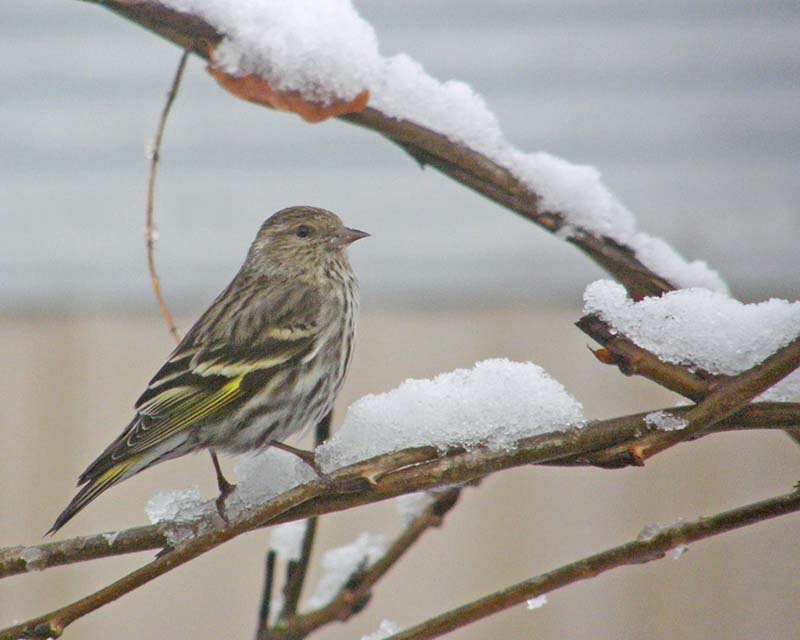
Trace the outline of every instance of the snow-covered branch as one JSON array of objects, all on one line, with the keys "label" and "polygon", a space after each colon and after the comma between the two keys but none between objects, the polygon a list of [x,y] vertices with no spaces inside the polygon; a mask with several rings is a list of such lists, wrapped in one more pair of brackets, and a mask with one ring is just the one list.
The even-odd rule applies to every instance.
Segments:
[{"label": "snow-covered branch", "polygon": [[[656,428],[646,420],[651,413],[639,413],[612,419],[592,421],[579,430],[544,434],[518,442],[514,450],[499,450],[483,447],[467,452],[455,450],[440,456],[434,447],[416,447],[389,453],[338,470],[329,477],[338,479],[340,486],[333,485],[319,495],[271,519],[269,525],[277,524],[348,509],[445,484],[450,480],[437,481],[433,473],[446,473],[455,482],[464,482],[503,469],[533,464],[575,466],[593,466],[606,448],[622,443],[633,443]],[[10,547],[0,551],[0,578],[36,570],[111,556],[170,547],[170,528],[180,523],[163,522],[116,532],[104,533],[35,545]],[[718,423],[702,435],[736,430],[800,428],[800,403],[765,403],[753,403],[734,416]],[[221,524],[212,508],[195,526],[208,532]],[[663,409],[681,417],[690,411],[690,407],[676,407]],[[409,478],[409,487],[404,492],[397,478]],[[361,481],[349,487],[343,482],[361,477]],[[379,478],[374,484],[362,479],[369,477]],[[254,528],[268,526],[265,522],[256,524]],[[439,461],[435,470],[430,464]]]},{"label": "snow-covered branch", "polygon": [[[380,55],[373,30],[348,3],[330,3],[336,13],[309,11],[293,13],[292,3],[268,2],[228,11],[229,4],[176,0],[132,3],[121,0],[86,0],[104,6],[209,61],[209,68],[220,83],[240,97],[273,107],[306,113],[296,104],[335,105],[368,93],[367,107],[339,116],[344,120],[375,131],[404,148],[419,162],[431,166],[578,247],[623,285],[635,300],[685,286],[701,286],[724,291],[727,285],[701,261],[687,262],[664,242],[636,230],[634,216],[606,189],[596,168],[576,165],[546,153],[522,153],[507,142],[496,120],[480,96],[462,82],[440,82],[429,76],[416,61],[404,54],[387,58]],[[282,47],[290,42],[297,50]]]}]

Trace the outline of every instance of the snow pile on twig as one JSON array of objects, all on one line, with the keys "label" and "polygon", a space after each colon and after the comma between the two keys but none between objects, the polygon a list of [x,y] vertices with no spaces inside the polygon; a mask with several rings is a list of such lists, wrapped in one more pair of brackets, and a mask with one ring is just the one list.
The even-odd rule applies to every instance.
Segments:
[{"label": "snow pile on twig", "polygon": [[313,610],[327,605],[356,572],[367,568],[376,562],[385,553],[387,546],[384,536],[363,532],[353,543],[326,551],[322,558],[321,564],[323,569],[323,574],[308,601],[308,606]]},{"label": "snow pile on twig", "polygon": [[[611,281],[601,280],[588,285],[584,295],[584,313],[597,314],[617,331],[667,362],[704,370],[712,374],[735,375],[753,367],[800,335],[800,302],[791,303],[785,300],[773,299],[755,304],[744,304],[723,294],[701,289],[686,289],[634,302],[629,298],[621,285]],[[761,399],[789,400],[800,396],[800,374],[796,371],[762,395]]]},{"label": "snow pile on twig", "polygon": [[384,453],[409,447],[432,446],[444,451],[455,446],[470,448],[483,444],[496,448],[513,448],[518,440],[548,432],[582,426],[585,421],[580,403],[567,393],[563,386],[534,364],[514,362],[504,359],[482,361],[470,369],[460,369],[439,375],[431,380],[408,380],[390,392],[366,396],[350,406],[341,427],[332,438],[317,449],[317,460],[326,471]]},{"label": "snow pile on twig", "polygon": [[496,118],[480,95],[462,81],[441,82],[428,74],[420,64],[404,53],[386,58],[380,54],[375,29],[360,16],[349,0],[161,0],[163,5],[202,17],[226,36],[214,52],[214,64],[234,77],[256,72],[277,90],[298,92],[306,100],[327,104],[336,100],[349,101],[366,88],[370,93],[369,105],[392,117],[408,120],[442,134],[453,141],[465,145],[497,162],[540,196],[540,209],[563,215],[570,234],[578,227],[631,246],[641,262],[679,287],[700,286],[725,292],[728,288],[718,274],[699,261],[687,262],[663,241],[636,231],[636,222],[630,211],[608,190],[595,167],[576,165],[546,153],[523,153],[512,146],[505,137]]}]

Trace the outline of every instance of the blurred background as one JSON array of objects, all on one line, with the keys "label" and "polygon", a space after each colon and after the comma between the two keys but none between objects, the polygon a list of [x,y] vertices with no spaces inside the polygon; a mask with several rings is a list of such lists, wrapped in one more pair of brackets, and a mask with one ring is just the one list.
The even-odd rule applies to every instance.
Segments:
[{"label": "blurred background", "polygon": [[[688,258],[704,258],[726,278],[736,296],[748,301],[800,295],[796,244],[800,223],[800,5],[792,1],[600,1],[356,0],[356,7],[375,25],[384,55],[406,50],[437,77],[464,79],[485,97],[514,144],[600,167],[610,187],[637,215],[642,229],[667,240]],[[580,315],[582,289],[602,273],[573,248],[412,160],[373,133],[334,121],[315,126],[231,98],[208,77],[200,61],[192,59],[166,133],[157,191],[157,261],[165,295],[184,331],[235,273],[261,220],[291,203],[324,206],[374,236],[350,251],[364,293],[358,349],[338,412],[362,395],[494,356],[535,361],[560,380],[584,405],[591,418],[670,406],[677,398],[642,380],[627,379],[595,362],[574,322]],[[129,420],[131,403],[173,346],[150,292],[144,253],[145,154],[180,54],[176,48],[102,8],[81,2],[5,0],[0,7],[0,222],[0,389],[0,546],[36,543],[72,494],[77,475]],[[336,625],[313,636],[325,640],[362,637],[386,618],[405,626],[511,583],[632,538],[647,523],[697,517],[785,491],[797,480],[800,451],[778,432],[713,436],[658,456],[643,469],[616,471],[534,468],[503,473],[466,492],[442,530],[431,531],[376,590],[369,608],[345,626]],[[522,606],[451,635],[458,640],[548,638],[796,638],[800,617],[799,517],[790,516],[694,545],[683,558],[622,569],[554,593],[544,608],[529,612]],[[257,532],[236,540],[71,626],[67,638],[252,638],[269,533]],[[140,553],[0,581],[0,627],[86,595],[149,560]],[[143,505],[154,490],[199,484],[209,497],[216,488],[207,455],[164,464],[112,490],[70,523],[58,538],[143,524]],[[363,529],[394,535],[402,524],[391,503],[324,517],[317,551],[352,541]]]}]

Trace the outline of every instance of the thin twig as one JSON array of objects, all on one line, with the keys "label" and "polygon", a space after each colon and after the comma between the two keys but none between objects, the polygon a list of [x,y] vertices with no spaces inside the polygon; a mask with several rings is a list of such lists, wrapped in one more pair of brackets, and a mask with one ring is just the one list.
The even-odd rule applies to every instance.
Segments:
[{"label": "thin twig", "polygon": [[[594,421],[577,431],[551,433],[520,441],[514,451],[499,452],[487,449],[477,449],[469,455],[474,466],[486,472],[530,464],[573,466],[605,465],[600,453],[621,443],[628,447],[652,431],[645,419],[648,413],[638,413],[611,419]],[[91,535],[25,547],[19,546],[0,549],[0,578],[27,572],[25,557],[35,556],[37,569],[44,569],[73,563],[153,549],[161,549],[169,545],[161,523],[115,532]],[[463,454],[455,450],[442,456],[433,447],[421,447],[393,452],[350,466],[350,476],[375,477],[391,480],[404,468],[404,474],[419,478],[413,483],[418,486],[420,478],[428,477],[432,470],[418,465],[426,461],[448,461]],[[735,430],[800,428],[800,403],[753,403],[734,416],[716,424],[704,435]],[[330,488],[327,492],[272,519],[269,524],[278,524],[344,510],[379,501],[386,497],[368,490],[357,493]],[[684,418],[691,407],[674,407],[663,409]],[[213,528],[216,518],[213,513],[199,527],[203,529]],[[435,487],[438,483],[431,481],[425,488]],[[266,526],[262,522],[254,528]]]},{"label": "thin twig", "polygon": [[188,49],[183,51],[160,117],[154,141],[150,153],[150,168],[148,182],[146,210],[146,247],[148,268],[151,280],[151,285],[158,304],[169,330],[176,342],[181,340],[173,318],[163,297],[155,264],[154,247],[157,233],[154,222],[154,194],[158,163],[160,159],[160,150],[167,119],[178,91],[183,74],[190,51]]},{"label": "thin twig", "polygon": [[800,489],[793,492],[693,521],[667,527],[651,538],[638,539],[585,558],[516,584],[435,617],[391,636],[386,640],[426,640],[438,637],[526,601],[579,581],[589,579],[615,568],[632,564],[641,564],[662,558],[667,551],[680,546],[800,510]]}]

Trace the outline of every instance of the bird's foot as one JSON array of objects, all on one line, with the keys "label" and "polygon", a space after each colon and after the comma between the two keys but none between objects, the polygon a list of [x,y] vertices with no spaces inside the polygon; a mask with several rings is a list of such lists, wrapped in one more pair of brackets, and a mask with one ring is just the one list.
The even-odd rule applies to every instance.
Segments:
[{"label": "bird's foot", "polygon": [[226,509],[226,501],[229,495],[233,492],[237,485],[225,481],[224,487],[221,483],[220,486],[220,493],[216,499],[215,502],[218,513],[227,526],[230,522]]},{"label": "bird's foot", "polygon": [[302,460],[306,464],[312,468],[318,477],[322,478],[324,473],[316,461],[315,455],[314,451],[310,451],[293,447],[284,443],[272,441],[269,445],[285,451],[294,455]]},{"label": "bird's foot", "polygon": [[225,505],[227,497],[235,490],[236,484],[230,483],[225,477],[221,469],[216,453],[212,450],[209,451],[214,465],[218,487],[220,493],[215,502],[218,513],[225,523],[229,525],[229,519],[226,510]]}]

